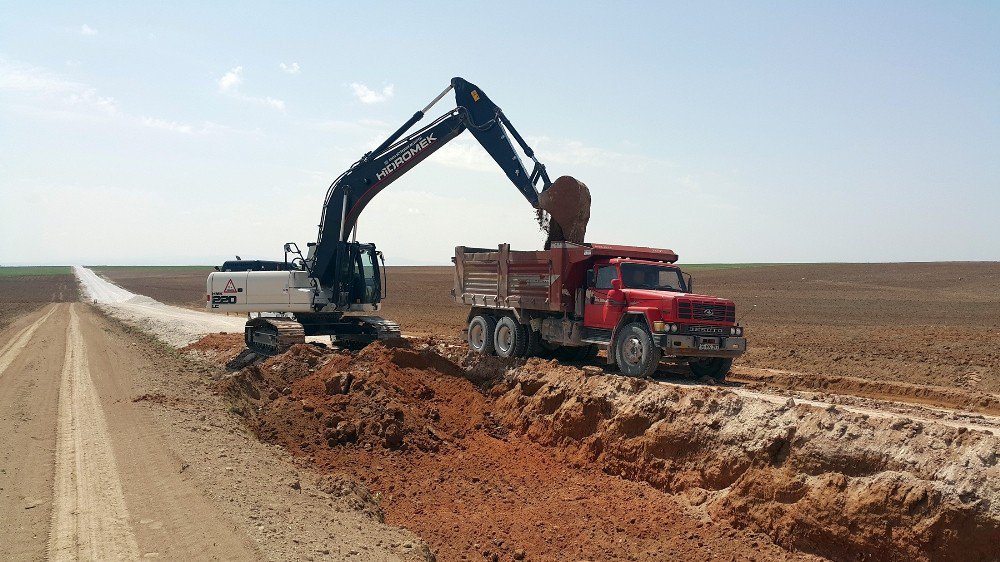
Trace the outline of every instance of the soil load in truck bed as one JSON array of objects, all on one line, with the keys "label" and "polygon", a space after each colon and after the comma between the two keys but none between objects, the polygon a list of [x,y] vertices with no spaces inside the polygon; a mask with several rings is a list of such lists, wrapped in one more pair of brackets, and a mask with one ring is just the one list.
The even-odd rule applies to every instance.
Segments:
[{"label": "soil load in truck bed", "polygon": [[567,241],[579,244],[583,243],[590,216],[591,196],[589,190],[585,184],[569,176],[561,176],[539,196],[539,208],[549,213],[551,218],[548,228],[549,232],[546,248],[554,241]]}]

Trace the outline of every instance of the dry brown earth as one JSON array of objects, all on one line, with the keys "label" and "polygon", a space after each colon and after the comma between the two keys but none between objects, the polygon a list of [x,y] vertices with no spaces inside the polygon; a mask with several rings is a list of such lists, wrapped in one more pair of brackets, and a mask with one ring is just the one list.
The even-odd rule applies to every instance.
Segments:
[{"label": "dry brown earth", "polygon": [[67,273],[59,275],[34,275],[0,276],[0,331],[15,319],[48,303],[55,302],[72,302],[78,300],[78,288],[74,276],[67,269]]},{"label": "dry brown earth", "polygon": [[[696,291],[733,299],[748,333],[748,353],[737,362],[736,378],[781,388],[814,389],[876,397],[895,397],[951,406],[965,406],[988,412],[995,411],[992,397],[987,404],[977,404],[977,397],[1000,392],[1000,262],[957,262],[951,263],[861,264],[815,264],[693,270]],[[453,270],[449,267],[389,267],[387,297],[382,314],[399,322],[407,334],[456,339],[465,324],[467,309],[452,302]],[[116,268],[97,271],[130,290],[174,305],[202,307],[204,278],[211,269]],[[888,383],[896,382],[945,387],[958,392],[953,399],[939,399]]]},{"label": "dry brown earth", "polygon": [[[560,450],[534,443],[499,420],[494,397],[485,391],[505,369],[480,367],[468,373],[441,353],[464,356],[464,350],[446,345],[399,341],[389,346],[375,344],[358,353],[337,352],[305,344],[234,374],[218,387],[237,404],[250,426],[264,441],[281,445],[325,473],[345,471],[376,495],[388,522],[413,530],[430,543],[439,560],[665,560],[685,556],[700,560],[809,560],[812,556],[783,550],[763,533],[712,523],[707,515],[691,509],[685,498],[659,492],[649,485],[602,471],[600,466],[576,463]],[[189,348],[222,362],[243,348],[239,336],[211,336]]]},{"label": "dry brown earth", "polygon": [[188,360],[153,339],[106,318],[88,304],[52,304],[21,317],[0,332],[0,506],[0,560],[135,560],[140,558],[238,560],[427,560],[426,547],[410,532],[384,525],[372,498],[342,477],[328,474],[323,477],[292,463],[286,452],[259,442],[211,389],[215,368]]}]

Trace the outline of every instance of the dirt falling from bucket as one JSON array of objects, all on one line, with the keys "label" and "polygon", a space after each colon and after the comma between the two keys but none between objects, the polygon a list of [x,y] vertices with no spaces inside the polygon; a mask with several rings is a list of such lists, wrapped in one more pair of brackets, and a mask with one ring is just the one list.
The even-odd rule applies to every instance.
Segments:
[{"label": "dirt falling from bucket", "polygon": [[591,196],[589,190],[585,184],[569,176],[561,176],[552,185],[539,196],[539,208],[549,214],[548,235],[545,246],[549,248],[552,241],[567,241],[580,244],[584,242],[586,230],[590,217]]}]

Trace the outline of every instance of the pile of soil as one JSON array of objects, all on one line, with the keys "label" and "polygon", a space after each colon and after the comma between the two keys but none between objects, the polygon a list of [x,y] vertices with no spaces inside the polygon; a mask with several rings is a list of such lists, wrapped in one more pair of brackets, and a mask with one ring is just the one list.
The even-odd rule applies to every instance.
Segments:
[{"label": "pile of soil", "polygon": [[215,334],[209,334],[198,340],[182,348],[181,351],[199,355],[215,363],[228,363],[245,349],[244,334],[219,332]]},{"label": "pile of soil", "polygon": [[[403,339],[369,346],[355,354],[303,344],[295,345],[287,352],[246,368],[221,382],[221,390],[247,406],[254,430],[265,440],[304,452],[313,452],[339,446],[348,446],[369,449],[436,451],[454,435],[463,435],[480,423],[484,416],[482,405],[470,402],[465,396],[469,390],[464,370],[438,353],[426,343],[415,349]],[[452,410],[442,417],[441,408]],[[433,388],[427,384],[429,378],[434,381]]]},{"label": "pile of soil", "polygon": [[427,339],[389,344],[376,343],[355,354],[299,344],[286,353],[238,371],[219,384],[258,435],[306,460],[324,474],[347,473],[369,490],[388,523],[412,529],[431,545],[440,560],[663,560],[688,554],[703,560],[724,553],[735,560],[802,558],[785,551],[759,532],[738,532],[727,526],[714,526],[687,514],[684,500],[652,490],[648,485],[607,475],[589,467],[571,467],[559,450],[547,448],[515,434],[496,418],[490,389],[517,363],[466,355],[463,347],[450,343]]},{"label": "pile of soil", "polygon": [[[834,559],[907,560],[990,559],[1000,534],[1000,439],[985,432],[889,415],[870,416],[838,408],[768,401],[716,387],[670,385],[606,374],[594,367],[578,368],[540,359],[508,363],[463,353],[459,345],[428,339],[373,344],[357,354],[298,344],[287,353],[243,369],[220,384],[262,439],[283,446],[327,473],[347,473],[370,489],[387,521],[417,531],[443,559],[664,559],[683,555],[705,560],[717,553],[747,552],[746,558],[782,559],[809,553]],[[224,346],[221,339],[201,347]]]},{"label": "pile of soil", "polygon": [[545,248],[549,248],[551,243],[555,241],[567,241],[579,244],[583,244],[590,217],[591,195],[586,185],[570,176],[561,176],[551,186],[539,195],[539,208],[549,214],[548,235]]}]

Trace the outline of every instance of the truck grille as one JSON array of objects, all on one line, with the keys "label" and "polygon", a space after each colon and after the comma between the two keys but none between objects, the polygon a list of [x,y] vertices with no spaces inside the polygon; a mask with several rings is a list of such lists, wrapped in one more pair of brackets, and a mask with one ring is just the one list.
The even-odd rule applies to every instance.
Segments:
[{"label": "truck grille", "polygon": [[678,300],[678,318],[683,319],[724,322],[735,322],[735,306],[731,304],[724,304],[711,301],[702,301],[686,299]]}]

